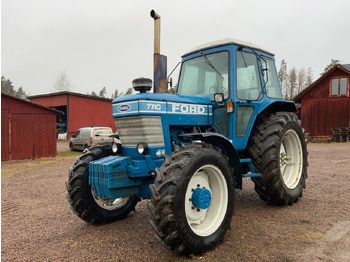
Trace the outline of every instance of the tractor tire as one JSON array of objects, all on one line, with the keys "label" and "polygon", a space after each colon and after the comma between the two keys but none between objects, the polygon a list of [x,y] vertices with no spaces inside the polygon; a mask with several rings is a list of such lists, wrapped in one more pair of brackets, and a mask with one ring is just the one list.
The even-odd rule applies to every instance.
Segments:
[{"label": "tractor tire", "polygon": [[[183,146],[179,151],[165,157],[165,161],[160,168],[156,170],[156,177],[154,183],[150,187],[152,194],[151,201],[148,205],[152,215],[150,224],[156,233],[156,237],[164,246],[176,252],[189,255],[203,252],[214,247],[223,240],[225,234],[230,225],[234,207],[234,187],[233,170],[229,165],[227,156],[223,155],[219,149],[209,144],[201,143]],[[205,198],[200,198],[195,192],[202,194],[207,194]],[[198,200],[203,202],[207,206],[198,206]]]},{"label": "tractor tire", "polygon": [[92,186],[88,184],[89,176],[89,164],[90,162],[107,156],[112,154],[110,143],[106,143],[85,150],[81,156],[77,158],[72,168],[69,168],[69,178],[66,182],[67,192],[67,198],[74,213],[86,222],[93,224],[103,224],[115,221],[126,217],[130,212],[135,210],[135,206],[139,200],[138,196],[133,196],[114,199],[108,199],[96,196],[94,194]]},{"label": "tractor tire", "polygon": [[307,166],[308,166],[306,142],[303,130],[301,126],[301,122],[295,114],[287,112],[281,112],[266,117],[260,116],[257,120],[251,135],[248,145],[249,156],[252,160],[255,171],[260,173],[261,177],[251,178],[255,184],[255,190],[259,195],[262,200],[271,205],[291,205],[299,199],[302,195],[303,190],[305,187],[305,181],[307,177]]}]

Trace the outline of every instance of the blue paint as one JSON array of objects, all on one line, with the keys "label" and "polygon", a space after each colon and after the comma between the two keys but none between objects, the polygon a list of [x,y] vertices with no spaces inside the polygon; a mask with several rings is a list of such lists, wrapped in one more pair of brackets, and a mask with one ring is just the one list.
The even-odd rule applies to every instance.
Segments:
[{"label": "blue paint", "polygon": [[[143,198],[150,198],[151,194],[148,185],[153,183],[156,169],[161,166],[164,160],[164,155],[158,153],[165,151],[166,155],[170,155],[175,149],[202,137],[208,142],[213,144],[221,149],[223,153],[228,152],[241,152],[245,150],[255,122],[259,114],[266,110],[277,111],[295,111],[295,104],[290,101],[285,101],[282,96],[277,98],[271,98],[267,96],[266,89],[263,89],[262,98],[258,100],[243,100],[237,98],[237,53],[242,51],[254,54],[251,49],[230,44],[192,53],[183,57],[182,62],[198,57],[224,51],[228,54],[229,59],[228,90],[228,99],[219,104],[211,100],[214,94],[193,96],[175,94],[155,93],[140,93],[132,95],[118,97],[112,101],[112,111],[114,119],[135,116],[159,116],[161,120],[164,141],[164,145],[158,146],[149,146],[148,150],[146,155],[141,155],[137,152],[136,147],[128,147],[122,146],[122,155],[110,156],[90,163],[89,170],[89,182],[93,187],[95,194],[109,198],[113,198],[131,195],[137,195]],[[261,175],[256,173],[250,159],[231,159],[230,163],[236,169],[234,177],[240,189],[242,177],[257,177]],[[209,135],[220,130],[214,123],[214,115],[216,108],[222,107],[226,108],[228,103],[233,103],[233,112],[227,113],[227,118],[217,117],[217,121],[226,120],[227,136],[221,137]],[[242,107],[249,107],[253,109],[245,133],[241,136],[237,136],[237,112]],[[209,207],[211,199],[209,190],[205,189],[196,189],[192,197],[192,202],[195,207],[204,209]],[[257,54],[274,61],[273,55],[259,50],[254,50]],[[258,57],[259,76],[261,83],[265,83],[261,72],[262,60]],[[195,134],[204,132],[205,136],[191,136],[183,134]],[[236,171],[241,169],[250,171],[245,174]],[[227,154],[230,159],[232,154]]]}]

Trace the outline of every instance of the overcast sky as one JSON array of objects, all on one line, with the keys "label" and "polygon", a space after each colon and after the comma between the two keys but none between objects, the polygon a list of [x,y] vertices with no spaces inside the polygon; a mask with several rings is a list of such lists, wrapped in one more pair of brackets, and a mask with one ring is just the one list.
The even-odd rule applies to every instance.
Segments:
[{"label": "overcast sky", "polygon": [[285,59],[289,68],[312,67],[315,81],[331,59],[339,59],[343,64],[350,63],[350,0],[323,1],[319,0],[224,0],[220,1],[190,0],[165,1],[139,0],[129,1],[111,0],[2,0],[1,13],[1,74],[12,81],[16,89],[21,86],[28,95],[46,94],[54,91],[53,84],[60,73],[65,72],[73,87],[71,91],[85,94],[92,91],[98,92],[106,86],[108,98],[117,88],[121,93],[131,86],[132,80],[139,77],[153,78],[153,20],[149,14],[153,8],[161,17],[161,53],[168,57],[168,74],[181,58],[181,55],[191,48],[204,43],[225,38],[234,38],[254,43],[275,53],[277,68],[279,68],[281,60]]}]

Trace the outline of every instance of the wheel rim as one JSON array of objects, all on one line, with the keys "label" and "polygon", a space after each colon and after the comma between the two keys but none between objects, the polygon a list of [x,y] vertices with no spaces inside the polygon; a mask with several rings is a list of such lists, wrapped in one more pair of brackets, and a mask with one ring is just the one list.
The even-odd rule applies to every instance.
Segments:
[{"label": "wheel rim", "polygon": [[284,135],[282,141],[280,149],[280,169],[283,180],[286,186],[290,189],[296,188],[300,180],[302,173],[303,159],[302,155],[303,155],[300,139],[297,133],[293,130],[288,130]]},{"label": "wheel rim", "polygon": [[109,199],[97,196],[94,193],[93,188],[91,188],[92,195],[96,203],[102,208],[106,210],[114,210],[118,209],[122,207],[128,202],[130,197],[129,196],[120,198],[113,199]]},{"label": "wheel rim", "polygon": [[[228,195],[227,184],[224,176],[220,169],[212,165],[205,165],[196,171],[189,182],[186,192],[185,199],[185,208],[186,218],[189,225],[193,232],[200,236],[209,236],[217,230],[223,221],[226,214],[228,201]],[[210,192],[211,200],[208,208],[195,208],[193,205],[192,198],[194,197],[193,193],[197,188],[204,189]]]}]

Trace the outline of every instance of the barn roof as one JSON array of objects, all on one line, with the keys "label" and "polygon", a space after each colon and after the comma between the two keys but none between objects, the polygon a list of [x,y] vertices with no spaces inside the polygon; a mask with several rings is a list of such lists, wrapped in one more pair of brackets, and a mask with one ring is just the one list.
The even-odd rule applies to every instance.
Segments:
[{"label": "barn roof", "polygon": [[77,93],[69,91],[63,91],[59,92],[46,94],[43,94],[31,96],[28,96],[29,99],[36,98],[47,97],[63,95],[71,95],[83,97],[95,99],[102,100],[110,102],[114,99],[112,99],[99,97],[95,96],[87,95],[79,93]]},{"label": "barn roof", "polygon": [[349,74],[350,76],[350,64],[337,64],[330,69],[319,77],[319,78],[306,88],[296,96],[293,99],[295,103],[300,103],[303,96],[316,86],[324,79],[330,74],[336,70],[337,69],[339,69]]},{"label": "barn roof", "polygon": [[61,115],[64,113],[58,110],[53,109],[28,101],[12,96],[2,93],[1,92],[1,96],[7,99],[12,99],[28,105],[32,106],[45,110],[49,111],[49,112]]}]

